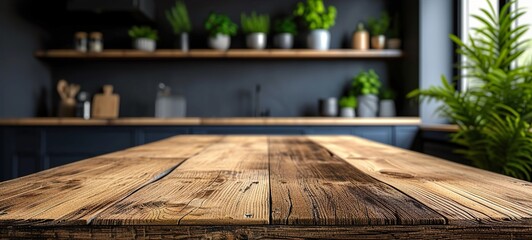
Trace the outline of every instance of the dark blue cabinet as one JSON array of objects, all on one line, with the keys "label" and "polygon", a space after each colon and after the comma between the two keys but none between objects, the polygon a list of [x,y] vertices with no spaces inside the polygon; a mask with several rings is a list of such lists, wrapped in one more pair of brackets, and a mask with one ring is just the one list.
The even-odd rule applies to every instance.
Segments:
[{"label": "dark blue cabinet", "polygon": [[84,159],[112,152],[182,134],[258,134],[281,135],[355,135],[379,142],[404,148],[411,148],[418,130],[418,126],[81,126],[77,127],[71,126],[40,126],[38,127],[0,127],[0,136],[2,140],[0,147],[0,175],[0,180],[6,180],[22,176],[53,167],[59,166]]}]

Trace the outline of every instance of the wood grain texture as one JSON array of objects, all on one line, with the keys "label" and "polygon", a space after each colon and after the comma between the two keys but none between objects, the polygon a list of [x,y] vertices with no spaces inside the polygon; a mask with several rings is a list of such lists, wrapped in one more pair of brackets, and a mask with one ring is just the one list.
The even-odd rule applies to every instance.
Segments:
[{"label": "wood grain texture", "polygon": [[517,221],[526,224],[532,224],[532,187],[531,183],[440,159],[433,157],[358,138],[337,136],[333,137],[326,137],[314,136],[310,138],[342,158],[352,165],[372,177],[388,184],[416,199],[445,216],[451,224],[489,224],[495,222]]},{"label": "wood grain texture", "polygon": [[110,207],[94,220],[94,224],[139,225],[151,224],[156,225],[164,224],[175,225],[220,225],[243,224],[269,224],[268,146],[267,137],[255,137],[231,136],[211,145],[199,154],[190,158],[167,176],[159,181],[138,191],[126,199]]},{"label": "wood grain texture", "polygon": [[144,157],[143,151],[149,151],[154,145],[148,145],[134,148],[139,151],[127,156],[117,156],[112,154],[67,165],[6,182],[0,183],[0,223],[7,224],[77,224],[88,224],[101,211],[111,204],[119,201],[162,177],[181,163],[188,157],[202,150],[205,145],[205,141],[211,142],[219,139],[219,137],[202,137],[198,138],[180,138],[176,141],[170,140],[162,146],[156,145],[158,151],[173,151],[173,157]]},{"label": "wood grain texture", "polygon": [[311,141],[300,137],[270,137],[270,167],[272,210],[272,224],[310,225],[373,225],[396,224],[445,224],[445,219],[440,215],[422,204],[385,184],[370,177],[336,156],[330,154],[330,152]]},{"label": "wood grain texture", "polygon": [[93,239],[110,238],[125,239],[170,238],[196,239],[303,238],[379,239],[386,238],[419,239],[532,239],[532,184],[527,182],[405,150],[349,136],[177,136],[176,137],[101,156],[0,183],[0,238],[34,238]]},{"label": "wood grain texture", "polygon": [[166,226],[162,225],[134,226],[82,226],[60,227],[0,227],[0,238],[49,239],[118,239],[122,240],[139,239],[251,239],[356,239],[364,240],[369,239],[373,240],[386,239],[439,239],[444,240],[471,239],[496,240],[507,239],[528,240],[532,239],[532,226],[514,226],[510,225],[496,226],[485,225],[473,228],[465,226],[447,225],[395,225],[373,226],[298,226],[276,225],[263,225],[255,226],[243,225],[221,226]]}]

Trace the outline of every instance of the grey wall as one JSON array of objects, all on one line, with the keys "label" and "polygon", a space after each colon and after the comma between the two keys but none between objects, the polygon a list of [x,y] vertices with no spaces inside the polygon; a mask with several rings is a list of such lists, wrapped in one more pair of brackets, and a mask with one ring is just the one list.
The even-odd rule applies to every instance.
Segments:
[{"label": "grey wall", "polygon": [[45,33],[39,28],[22,17],[19,13],[20,8],[30,7],[31,1],[19,0],[2,0],[0,3],[0,117],[30,117],[39,115],[41,116],[46,115],[50,100],[50,89],[51,79],[50,72],[42,62],[33,57],[33,52],[41,47],[42,38]]},{"label": "grey wall", "polygon": [[308,116],[317,115],[318,98],[341,96],[346,86],[350,83],[352,76],[362,69],[374,68],[384,79],[388,79],[386,63],[375,61],[355,61],[275,60],[268,61],[260,60],[187,60],[168,62],[163,61],[141,62],[134,61],[126,62],[82,62],[54,64],[54,79],[64,78],[77,83],[90,92],[96,92],[101,85],[111,82],[122,99],[120,116],[153,116],[157,86],[157,82],[165,82],[186,96],[189,116],[212,117],[251,116],[253,94],[256,84],[262,84],[262,106],[270,109],[273,116]]},{"label": "grey wall", "polygon": [[[441,85],[441,76],[445,75],[449,81],[452,79],[453,71],[453,55],[454,51],[452,43],[448,36],[453,30],[454,23],[453,6],[453,1],[429,0],[420,0],[420,7],[420,88],[424,89],[436,85]],[[447,119],[443,118],[437,114],[436,109],[442,104],[432,101],[430,102],[423,102],[420,107],[420,114],[423,123],[447,123]]]}]

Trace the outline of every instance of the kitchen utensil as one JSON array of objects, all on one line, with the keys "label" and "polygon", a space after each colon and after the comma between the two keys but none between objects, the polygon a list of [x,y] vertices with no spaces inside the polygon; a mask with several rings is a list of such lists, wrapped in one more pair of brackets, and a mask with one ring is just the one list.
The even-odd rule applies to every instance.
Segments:
[{"label": "kitchen utensil", "polygon": [[119,104],[120,98],[118,94],[113,94],[113,85],[103,85],[103,93],[99,93],[95,95],[93,99],[92,114],[92,118],[101,118],[106,119],[113,118],[117,118],[119,114]]}]

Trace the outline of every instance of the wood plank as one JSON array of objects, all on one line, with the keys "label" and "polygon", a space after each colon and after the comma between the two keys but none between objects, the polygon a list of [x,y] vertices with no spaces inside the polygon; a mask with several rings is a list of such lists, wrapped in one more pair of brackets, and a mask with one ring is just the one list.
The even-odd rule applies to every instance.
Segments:
[{"label": "wood plank", "polygon": [[415,200],[391,187],[370,177],[338,157],[330,154],[328,150],[307,139],[300,137],[270,137],[270,169],[272,209],[272,224],[308,225],[373,225],[396,224],[445,224],[445,219],[434,211]]},{"label": "wood plank", "polygon": [[153,52],[149,52],[129,49],[108,49],[98,53],[92,53],[90,52],[84,53],[71,49],[53,49],[51,50],[43,50],[35,52],[35,56],[40,58],[61,59],[104,59],[108,58],[121,59],[172,59],[195,58],[228,58],[249,59],[253,58],[284,59],[340,59],[345,58],[349,59],[364,58],[399,58],[403,56],[402,50],[385,49],[383,50],[368,50],[364,51],[349,49],[333,49],[326,51],[321,51],[305,49],[277,50],[279,49],[263,50],[241,49],[231,49],[227,51],[221,51],[209,49],[193,49],[188,52],[184,52],[174,49],[159,49]]},{"label": "wood plank", "polygon": [[55,226],[49,227],[24,227],[20,226],[10,227],[0,227],[0,238],[12,239],[16,238],[33,239],[122,239],[126,240],[135,239],[373,239],[491,239],[495,240],[508,239],[517,239],[521,240],[532,239],[532,226],[514,226],[510,225],[494,226],[487,225],[474,227],[470,227],[447,225],[395,225],[373,226],[302,226],[280,225],[263,225],[255,226],[251,225],[221,226],[175,226],[153,225],[118,226],[102,226],[86,225],[82,226],[60,227]]},{"label": "wood plank", "polygon": [[221,139],[217,137],[183,137],[178,139],[171,139],[162,146],[156,146],[159,151],[172,151],[173,156],[166,158],[143,157],[141,150],[151,149],[153,145],[138,147],[138,156],[131,155],[123,156],[115,154],[82,161],[10,181],[0,183],[0,224],[59,224],[70,225],[90,223],[93,218],[110,205],[123,199],[133,193],[166,175],[194,153],[198,153],[211,143]]},{"label": "wood plank", "polygon": [[269,224],[268,146],[266,136],[227,136],[221,141],[211,145],[199,154],[190,158],[163,179],[136,192],[127,198],[109,208],[93,220],[93,224],[102,225],[202,225]]},{"label": "wood plank", "polygon": [[495,222],[514,221],[532,224],[532,184],[527,182],[490,172],[425,155],[354,137],[326,136],[314,136],[310,139],[327,148],[332,152],[344,158],[347,162],[365,173],[394,187],[414,198],[445,216],[451,224],[487,224]]}]

